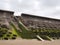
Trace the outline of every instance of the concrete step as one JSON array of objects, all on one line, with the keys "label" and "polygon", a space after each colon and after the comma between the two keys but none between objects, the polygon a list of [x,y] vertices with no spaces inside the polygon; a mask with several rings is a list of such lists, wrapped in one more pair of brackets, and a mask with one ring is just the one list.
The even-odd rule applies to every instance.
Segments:
[{"label": "concrete step", "polygon": [[35,36],[42,41],[46,41],[43,39],[38,35]]}]

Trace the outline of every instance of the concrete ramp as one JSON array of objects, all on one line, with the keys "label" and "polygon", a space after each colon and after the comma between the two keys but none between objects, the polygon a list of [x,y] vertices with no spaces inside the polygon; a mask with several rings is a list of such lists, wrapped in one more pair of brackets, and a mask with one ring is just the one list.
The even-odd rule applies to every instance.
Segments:
[{"label": "concrete ramp", "polygon": [[42,41],[44,41],[44,39],[43,39],[38,35],[35,36]]},{"label": "concrete ramp", "polygon": [[53,39],[48,36],[47,37],[48,39],[52,41],[55,41]]},{"label": "concrete ramp", "polygon": [[26,30],[30,30],[20,21],[19,22]]}]

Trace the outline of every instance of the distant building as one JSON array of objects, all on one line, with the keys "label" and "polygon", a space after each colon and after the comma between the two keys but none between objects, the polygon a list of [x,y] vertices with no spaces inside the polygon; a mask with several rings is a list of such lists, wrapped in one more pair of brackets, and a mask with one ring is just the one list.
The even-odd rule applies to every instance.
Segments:
[{"label": "distant building", "polygon": [[35,28],[48,29],[52,29],[52,30],[56,29],[60,29],[60,20],[58,19],[51,18],[39,16],[36,16],[28,14],[23,14],[22,12],[21,16],[23,20],[22,19],[23,24],[29,28]]}]

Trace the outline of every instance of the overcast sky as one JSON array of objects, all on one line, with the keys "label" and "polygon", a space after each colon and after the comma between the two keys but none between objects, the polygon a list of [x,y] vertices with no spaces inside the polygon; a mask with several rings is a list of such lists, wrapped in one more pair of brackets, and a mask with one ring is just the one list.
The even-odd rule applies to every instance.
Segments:
[{"label": "overcast sky", "polygon": [[54,18],[56,18],[60,19],[60,0],[0,0],[0,9],[10,10],[15,12],[15,15],[20,15],[21,13],[25,13],[30,14],[42,16]]}]

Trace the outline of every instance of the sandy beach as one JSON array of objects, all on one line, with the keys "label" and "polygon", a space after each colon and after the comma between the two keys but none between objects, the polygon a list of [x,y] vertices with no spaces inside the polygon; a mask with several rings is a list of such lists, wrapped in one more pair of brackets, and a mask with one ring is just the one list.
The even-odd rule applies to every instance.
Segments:
[{"label": "sandy beach", "polygon": [[60,45],[60,40],[48,41],[39,41],[35,39],[31,40],[21,39],[19,40],[0,40],[0,45]]}]

